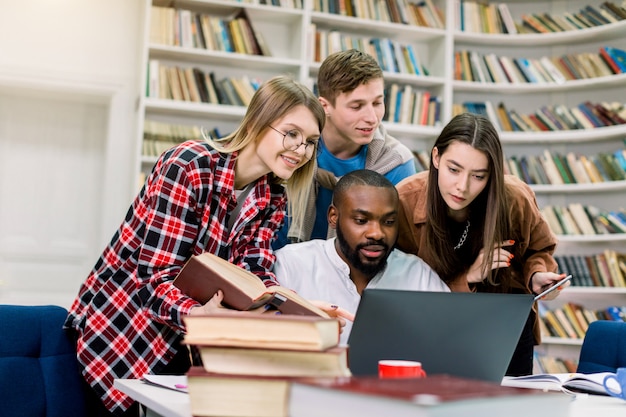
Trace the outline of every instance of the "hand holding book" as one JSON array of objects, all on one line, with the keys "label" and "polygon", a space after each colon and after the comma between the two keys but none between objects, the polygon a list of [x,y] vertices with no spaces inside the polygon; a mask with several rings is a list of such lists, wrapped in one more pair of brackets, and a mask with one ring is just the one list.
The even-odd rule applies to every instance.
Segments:
[{"label": "hand holding book", "polygon": [[267,288],[262,281],[256,275],[213,254],[206,252],[199,255],[192,256],[181,270],[173,282],[174,286],[190,297],[202,304],[209,310],[213,310],[222,306],[241,311],[256,311],[271,308],[279,311],[284,314],[311,315],[329,318],[328,314],[290,289],[276,285]]},{"label": "hand holding book", "polygon": [[[234,310],[226,307],[221,303],[224,299],[224,295],[221,289],[217,291],[210,300],[201,306],[192,308],[189,315],[208,315],[218,313],[231,313],[235,314],[239,312],[239,310]],[[251,312],[261,313],[266,311],[269,306],[268,304],[246,311]]]},{"label": "hand holding book", "polygon": [[309,300],[311,303],[327,313],[330,317],[339,319],[342,324],[342,328],[345,324],[345,320],[354,321],[355,317],[352,313],[338,306],[324,301],[316,300]]}]

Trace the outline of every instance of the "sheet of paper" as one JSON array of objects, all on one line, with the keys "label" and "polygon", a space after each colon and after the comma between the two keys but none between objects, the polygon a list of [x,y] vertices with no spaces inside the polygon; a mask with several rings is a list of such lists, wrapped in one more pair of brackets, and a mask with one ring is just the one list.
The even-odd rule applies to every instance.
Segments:
[{"label": "sheet of paper", "polygon": [[188,392],[187,387],[187,375],[159,375],[145,374],[142,379],[146,382],[155,385],[174,390],[182,392]]}]

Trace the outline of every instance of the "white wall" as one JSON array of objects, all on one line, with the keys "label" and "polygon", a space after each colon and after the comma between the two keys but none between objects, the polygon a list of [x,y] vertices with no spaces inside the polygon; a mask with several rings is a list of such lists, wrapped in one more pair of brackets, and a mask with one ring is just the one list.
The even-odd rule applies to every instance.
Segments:
[{"label": "white wall", "polygon": [[68,307],[96,258],[120,222],[137,188],[133,182],[135,174],[136,108],[141,57],[140,44],[143,35],[142,20],[143,0],[0,0],[0,302],[32,304],[55,303]]}]

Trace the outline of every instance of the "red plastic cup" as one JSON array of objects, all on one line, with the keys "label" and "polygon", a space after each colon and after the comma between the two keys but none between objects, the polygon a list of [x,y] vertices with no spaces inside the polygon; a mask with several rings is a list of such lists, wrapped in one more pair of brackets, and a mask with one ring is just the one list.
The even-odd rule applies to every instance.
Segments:
[{"label": "red plastic cup", "polygon": [[426,377],[426,373],[422,367],[421,362],[404,360],[379,360],[378,364],[379,378],[421,378]]}]

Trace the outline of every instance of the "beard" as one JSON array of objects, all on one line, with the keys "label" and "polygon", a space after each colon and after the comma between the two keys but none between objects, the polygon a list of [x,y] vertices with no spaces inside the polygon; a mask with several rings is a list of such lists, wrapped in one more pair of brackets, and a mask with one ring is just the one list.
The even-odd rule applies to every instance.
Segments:
[{"label": "beard", "polygon": [[[336,229],[336,238],[340,249],[346,258],[349,264],[369,278],[373,277],[387,266],[387,259],[390,253],[390,249],[388,245],[381,241],[369,241],[359,245],[355,248],[351,248],[345,238],[338,223]],[[382,245],[385,249],[385,256],[377,260],[378,261],[365,262],[361,258],[359,250],[369,245]]]}]

